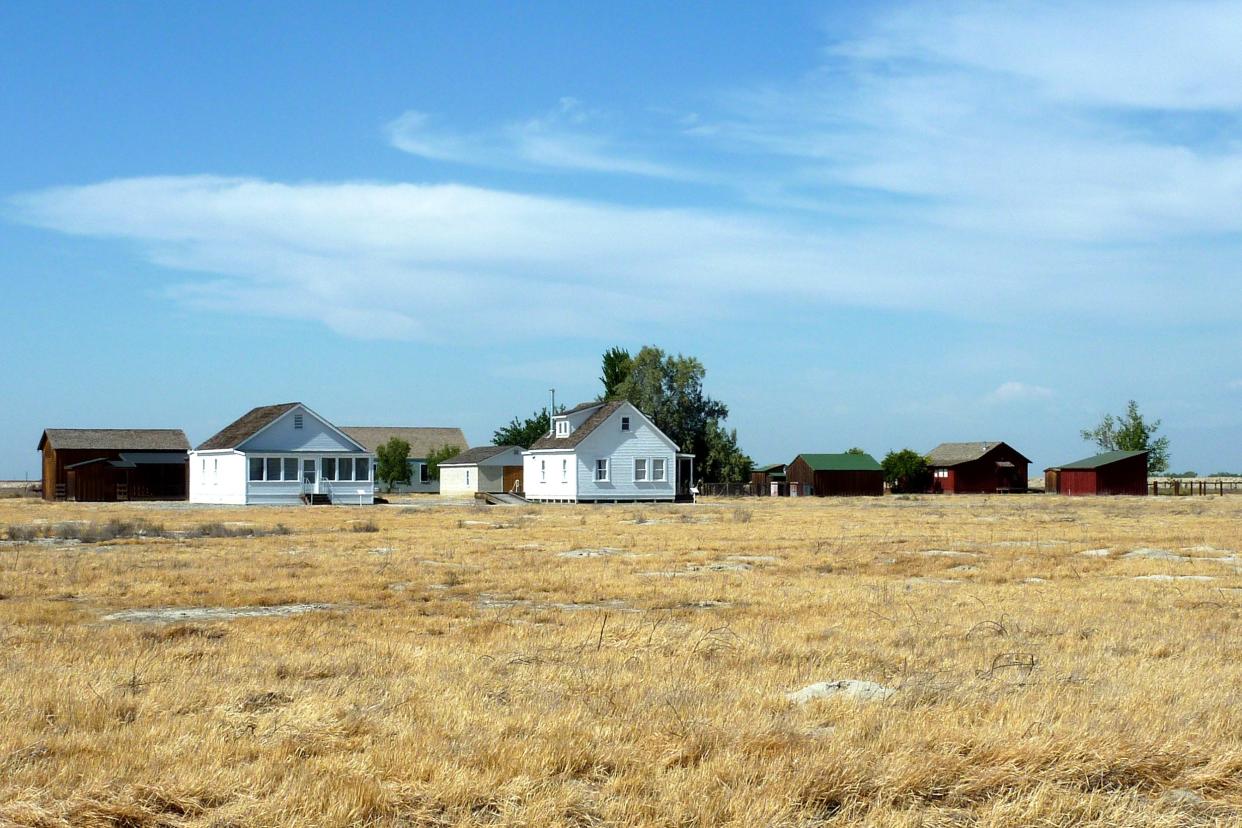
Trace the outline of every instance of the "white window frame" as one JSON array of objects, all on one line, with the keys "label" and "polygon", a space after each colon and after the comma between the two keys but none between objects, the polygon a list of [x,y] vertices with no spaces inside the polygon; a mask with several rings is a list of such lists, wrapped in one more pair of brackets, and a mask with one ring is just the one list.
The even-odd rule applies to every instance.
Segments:
[{"label": "white window frame", "polygon": [[428,484],[432,482],[431,480],[428,463],[420,462],[418,465],[418,481],[423,484]]},{"label": "white window frame", "polygon": [[628,416],[624,416],[620,418],[620,430],[623,432],[631,432],[631,418]]},{"label": "white window frame", "polygon": [[648,474],[649,462],[646,458],[634,458],[634,482],[649,482]]},{"label": "white window frame", "polygon": [[[597,458],[595,463],[594,482],[610,482],[610,462],[609,458]],[[601,478],[601,467],[604,475]]]},{"label": "white window frame", "polygon": [[561,483],[568,483],[568,460],[564,458],[562,460],[562,470]]},{"label": "white window frame", "polygon": [[565,437],[569,435],[569,422],[563,419],[556,422],[556,437]]},{"label": "white window frame", "polygon": [[[300,482],[301,458],[289,455],[246,455],[247,483],[271,482]],[[298,461],[293,477],[285,477],[286,465],[289,461]],[[251,465],[255,460],[261,463],[262,473],[261,477],[254,477]],[[268,475],[270,464],[276,461],[279,476],[273,477]],[[213,473],[218,476],[218,460],[213,458]]]},{"label": "white window frame", "polygon": [[[667,462],[666,458],[651,458],[651,482],[667,482]],[[657,469],[660,471],[657,477]]]},{"label": "white window frame", "polygon": [[466,467],[465,472],[465,485],[467,486],[471,485],[470,474],[470,469]]},{"label": "white window frame", "polygon": [[546,460],[540,459],[540,483],[546,483]]},{"label": "white window frame", "polygon": [[937,468],[934,472],[934,477],[943,479],[948,477],[948,468]]}]

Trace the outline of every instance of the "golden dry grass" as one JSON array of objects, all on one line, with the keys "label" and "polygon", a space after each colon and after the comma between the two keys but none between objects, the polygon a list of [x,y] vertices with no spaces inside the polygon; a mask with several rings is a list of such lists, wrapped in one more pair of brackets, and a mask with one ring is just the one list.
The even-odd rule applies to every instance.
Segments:
[{"label": "golden dry grass", "polygon": [[[253,538],[134,538],[95,544],[5,543],[0,555],[0,823],[45,826],[559,825],[764,826],[1138,826],[1235,825],[1242,822],[1242,562],[1220,558],[1242,547],[1242,499],[889,498],[880,500],[722,501],[686,507],[200,509],[3,502],[0,525],[144,518],[173,531],[216,520],[288,525],[293,534]],[[117,611],[165,607],[255,607],[323,603],[333,607],[289,616],[209,617],[166,623],[105,620]],[[812,682],[864,678],[898,690],[887,702],[824,700],[794,706],[784,695]],[[1167,549],[1192,561],[1120,557],[1141,547]],[[1143,575],[1206,576],[1210,579],[1138,580]],[[561,551],[604,548],[604,554],[563,557]],[[352,531],[358,521],[373,521],[379,532]]]}]

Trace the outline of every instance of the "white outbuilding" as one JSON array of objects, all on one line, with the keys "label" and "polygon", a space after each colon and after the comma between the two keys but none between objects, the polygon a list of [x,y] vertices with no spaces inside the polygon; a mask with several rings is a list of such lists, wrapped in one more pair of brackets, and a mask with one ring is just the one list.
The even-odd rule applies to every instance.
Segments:
[{"label": "white outbuilding", "polygon": [[522,447],[488,445],[467,450],[439,464],[440,494],[458,496],[481,492],[496,493],[520,493],[523,488],[522,472],[523,468]]}]

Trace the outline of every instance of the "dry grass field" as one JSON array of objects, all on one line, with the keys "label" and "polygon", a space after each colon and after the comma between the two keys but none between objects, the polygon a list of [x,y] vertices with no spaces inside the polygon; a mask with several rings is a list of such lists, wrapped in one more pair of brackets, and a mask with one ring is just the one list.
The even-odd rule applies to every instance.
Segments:
[{"label": "dry grass field", "polygon": [[[1163,826],[1242,825],[1242,498],[1076,499],[1015,496],[706,502],[697,506],[475,508],[432,505],[225,509],[0,501],[0,571],[0,824],[39,826],[622,826]],[[892,690],[791,702],[786,695],[817,682],[872,681]],[[150,522],[136,538],[108,520]]]}]

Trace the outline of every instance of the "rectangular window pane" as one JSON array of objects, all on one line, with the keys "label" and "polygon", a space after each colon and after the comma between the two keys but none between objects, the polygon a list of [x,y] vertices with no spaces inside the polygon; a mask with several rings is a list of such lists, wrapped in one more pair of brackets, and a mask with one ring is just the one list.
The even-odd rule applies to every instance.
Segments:
[{"label": "rectangular window pane", "polygon": [[595,481],[608,481],[608,460],[605,458],[597,459],[596,472]]},{"label": "rectangular window pane", "polygon": [[266,480],[271,481],[281,481],[281,458],[266,458]]},{"label": "rectangular window pane", "polygon": [[336,458],[323,458],[321,462],[322,466],[322,476],[324,480],[332,481],[336,479]]},{"label": "rectangular window pane", "polygon": [[630,431],[630,417],[621,417],[621,431]]},{"label": "rectangular window pane", "polygon": [[568,461],[564,459],[562,461],[562,482],[564,483],[568,481]]},{"label": "rectangular window pane", "polygon": [[424,463],[419,463],[419,478],[422,483],[430,483],[430,475],[428,465]]},{"label": "rectangular window pane", "polygon": [[254,481],[262,481],[264,477],[264,462],[263,458],[249,458],[249,480]]},{"label": "rectangular window pane", "polygon": [[665,460],[656,457],[652,462],[652,479],[656,481],[664,481],[666,478],[666,465]]},{"label": "rectangular window pane", "polygon": [[645,459],[635,459],[634,472],[634,480],[637,482],[645,482],[647,478],[647,467]]},{"label": "rectangular window pane", "polygon": [[355,458],[355,479],[358,481],[367,481],[369,478],[369,471],[370,463],[369,458]]},{"label": "rectangular window pane", "polygon": [[284,468],[283,478],[287,481],[296,481],[298,478],[298,472],[299,460],[296,458],[284,458],[283,462]]},{"label": "rectangular window pane", "polygon": [[337,479],[341,481],[353,481],[353,464],[351,458],[340,458],[338,461],[338,475]]},{"label": "rectangular window pane", "polygon": [[546,461],[542,460],[540,462],[540,478],[541,482],[546,482]]}]

